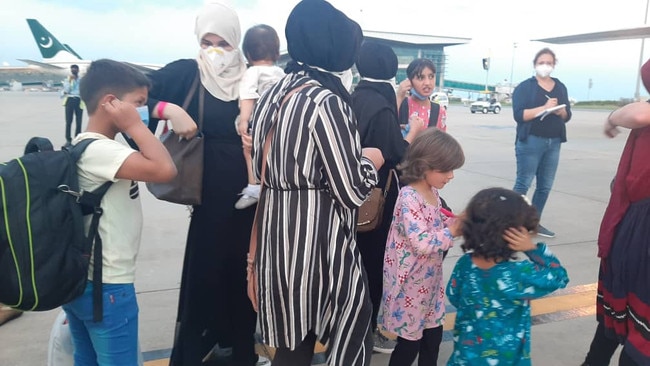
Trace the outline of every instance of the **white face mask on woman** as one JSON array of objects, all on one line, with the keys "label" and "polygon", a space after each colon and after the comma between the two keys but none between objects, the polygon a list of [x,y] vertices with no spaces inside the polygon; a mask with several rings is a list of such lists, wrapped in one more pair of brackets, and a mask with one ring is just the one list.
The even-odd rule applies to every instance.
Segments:
[{"label": "white face mask on woman", "polygon": [[544,78],[549,76],[552,72],[554,70],[553,66],[546,64],[540,64],[535,66],[535,70],[537,75],[540,77]]},{"label": "white face mask on woman", "polygon": [[214,70],[214,72],[218,75],[223,71],[230,65],[232,64],[236,56],[236,53],[232,51],[228,51],[221,47],[215,47],[211,46],[200,50],[203,54],[205,59],[210,61]]},{"label": "white face mask on woman", "polygon": [[353,81],[353,74],[351,69],[348,69],[336,75],[340,78],[343,85],[349,93],[350,92],[351,92]]}]

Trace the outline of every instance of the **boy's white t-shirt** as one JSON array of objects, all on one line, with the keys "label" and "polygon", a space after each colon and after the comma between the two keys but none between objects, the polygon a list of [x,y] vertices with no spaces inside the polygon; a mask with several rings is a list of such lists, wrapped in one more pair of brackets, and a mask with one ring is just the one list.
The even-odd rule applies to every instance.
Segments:
[{"label": "boy's white t-shirt", "polygon": [[277,82],[285,76],[284,72],[279,66],[263,65],[251,66],[245,72],[240,81],[240,99],[259,99],[262,94]]},{"label": "boy's white t-shirt", "polygon": [[[126,145],[98,133],[85,132],[78,135],[73,141],[73,145],[84,139],[91,138],[98,139],[89,145],[81,156],[77,164],[80,189],[87,191],[95,190],[107,181],[114,182],[103,197],[101,204],[103,212],[99,222],[99,233],[101,237],[103,246],[102,254],[103,258],[103,283],[123,284],[135,282],[135,266],[140,244],[142,227],[142,211],[137,181],[116,179],[115,175],[125,161],[135,150]],[[88,215],[84,217],[86,233],[89,228],[92,216]],[[93,264],[92,255],[88,278],[92,280]]]}]

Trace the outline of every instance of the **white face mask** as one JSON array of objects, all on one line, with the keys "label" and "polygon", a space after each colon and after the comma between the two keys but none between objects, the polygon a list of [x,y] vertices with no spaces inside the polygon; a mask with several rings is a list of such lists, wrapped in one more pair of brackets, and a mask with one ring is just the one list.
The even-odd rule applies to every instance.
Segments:
[{"label": "white face mask", "polygon": [[537,75],[540,77],[544,78],[549,76],[552,72],[554,70],[553,66],[546,64],[541,64],[534,67]]},{"label": "white face mask", "polygon": [[348,92],[351,92],[353,80],[353,74],[351,70],[352,69],[348,69],[344,71],[336,74],[341,80],[342,83]]},{"label": "white face mask", "polygon": [[215,47],[211,46],[200,50],[205,58],[205,60],[210,62],[216,74],[219,74],[232,64],[236,57],[236,53],[232,51],[228,51],[221,47]]},{"label": "white face mask", "polygon": [[149,125],[149,113],[147,105],[143,105],[143,106],[136,107],[136,109],[138,112],[140,116],[142,122],[147,126]]}]

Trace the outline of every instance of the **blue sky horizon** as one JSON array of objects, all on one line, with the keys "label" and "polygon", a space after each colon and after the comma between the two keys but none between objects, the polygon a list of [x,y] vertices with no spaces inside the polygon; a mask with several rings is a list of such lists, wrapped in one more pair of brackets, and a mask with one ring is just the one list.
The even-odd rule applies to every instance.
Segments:
[{"label": "blue sky horizon", "polygon": [[[593,100],[615,100],[634,97],[640,56],[641,40],[614,41],[565,45],[556,45],[530,41],[539,38],[643,26],[647,0],[621,0],[614,6],[608,7],[557,0],[547,0],[541,3],[515,0],[505,0],[490,2],[474,0],[457,0],[432,4],[414,0],[402,0],[397,10],[391,2],[363,0],[332,0],[331,3],[360,24],[364,30],[420,34],[444,37],[472,38],[468,44],[445,47],[447,62],[444,79],[484,84],[487,76],[480,63],[483,57],[491,57],[491,68],[488,75],[488,84],[509,83],[511,74],[515,84],[533,75],[532,59],[538,50],[548,46],[557,54],[558,64],[553,74],[567,86],[570,96],[580,101]],[[0,0],[4,15],[0,27],[3,45],[0,49],[0,63],[17,66],[25,64],[17,60],[21,58],[41,60],[41,56],[34,42],[25,19],[36,18],[62,42],[68,44],[85,59],[112,58],[124,61],[165,64],[177,59],[195,57],[198,51],[198,43],[193,33],[194,19],[204,0],[110,0],[87,1],[79,0]],[[242,33],[252,25],[263,23],[273,26],[278,32],[284,48],[284,26],[288,15],[298,1],[248,0],[226,0],[239,14]],[[650,44],[642,55],[643,62],[650,57]],[[641,84],[641,97],[649,95]]]}]

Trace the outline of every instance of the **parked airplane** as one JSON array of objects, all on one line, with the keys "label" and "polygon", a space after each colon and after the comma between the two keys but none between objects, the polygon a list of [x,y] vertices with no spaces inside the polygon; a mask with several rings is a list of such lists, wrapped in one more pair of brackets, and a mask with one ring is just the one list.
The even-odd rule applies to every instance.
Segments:
[{"label": "parked airplane", "polygon": [[[0,72],[18,72],[22,71],[31,72],[37,71],[65,75],[69,74],[69,69],[71,65],[75,64],[79,66],[81,74],[85,73],[86,69],[92,60],[85,60],[68,45],[61,42],[42,25],[35,19],[26,19],[43,59],[42,61],[26,59],[18,59],[30,65],[25,67],[0,67]],[[126,62],[130,65],[144,72],[159,69],[162,65],[136,63]]]}]

